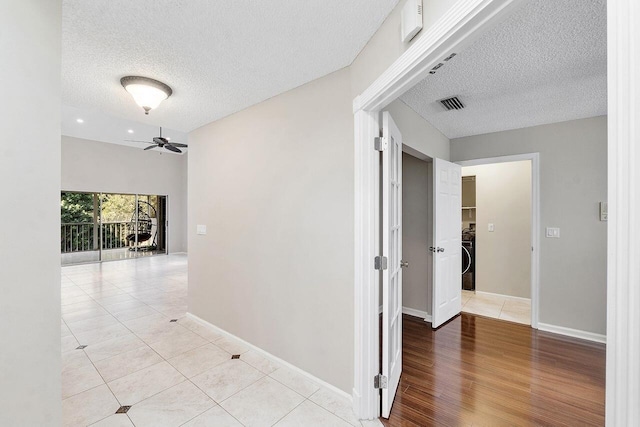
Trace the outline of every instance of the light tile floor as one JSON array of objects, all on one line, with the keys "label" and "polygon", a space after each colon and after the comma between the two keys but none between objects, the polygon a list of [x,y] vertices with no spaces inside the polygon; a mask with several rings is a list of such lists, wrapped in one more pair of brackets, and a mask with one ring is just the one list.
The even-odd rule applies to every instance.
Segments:
[{"label": "light tile floor", "polygon": [[529,299],[519,298],[504,295],[486,294],[463,290],[462,293],[462,311],[468,313],[530,325],[531,323],[531,303]]},{"label": "light tile floor", "polygon": [[[349,400],[266,358],[237,341],[227,337],[185,316],[187,308],[187,257],[182,254],[96,264],[88,264],[63,267],[61,283],[62,305],[61,335],[62,345],[62,363],[63,425],[112,427],[127,426],[201,426],[368,426],[381,425],[377,420],[360,422],[354,417]],[[127,413],[115,413],[121,406],[131,406]],[[240,359],[231,359],[232,354],[240,354]]]}]

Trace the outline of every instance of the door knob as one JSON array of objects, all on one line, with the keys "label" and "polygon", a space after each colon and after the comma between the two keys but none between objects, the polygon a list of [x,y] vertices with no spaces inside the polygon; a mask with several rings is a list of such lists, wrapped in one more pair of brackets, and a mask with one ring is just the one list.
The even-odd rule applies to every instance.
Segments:
[{"label": "door knob", "polygon": [[401,260],[400,263],[400,267],[403,268],[407,268],[409,267],[409,263],[406,261]]},{"label": "door knob", "polygon": [[436,252],[444,252],[445,250],[444,248],[438,247],[436,250]]}]

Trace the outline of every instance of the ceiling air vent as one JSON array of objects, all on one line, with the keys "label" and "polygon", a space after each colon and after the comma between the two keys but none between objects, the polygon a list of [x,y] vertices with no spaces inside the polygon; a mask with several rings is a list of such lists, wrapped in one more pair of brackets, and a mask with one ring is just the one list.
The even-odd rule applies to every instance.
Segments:
[{"label": "ceiling air vent", "polygon": [[444,107],[447,111],[454,110],[459,110],[464,108],[464,106],[460,100],[456,97],[454,95],[454,97],[443,99],[439,101]]}]

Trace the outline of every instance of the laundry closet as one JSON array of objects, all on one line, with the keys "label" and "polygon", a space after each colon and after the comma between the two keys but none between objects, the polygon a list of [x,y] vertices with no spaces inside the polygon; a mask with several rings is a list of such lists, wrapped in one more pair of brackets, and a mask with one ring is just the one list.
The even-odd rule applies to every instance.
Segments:
[{"label": "laundry closet", "polygon": [[461,233],[462,249],[462,290],[475,291],[475,246],[476,224],[476,176],[462,176],[462,229]]}]

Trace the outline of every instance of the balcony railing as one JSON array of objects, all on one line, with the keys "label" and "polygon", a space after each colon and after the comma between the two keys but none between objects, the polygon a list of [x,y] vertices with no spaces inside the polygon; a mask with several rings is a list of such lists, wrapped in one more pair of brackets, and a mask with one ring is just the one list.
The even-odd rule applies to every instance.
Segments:
[{"label": "balcony railing", "polygon": [[[61,252],[64,253],[99,250],[99,244],[100,234],[97,224],[91,223],[61,223]],[[108,222],[102,223],[102,249],[115,249],[128,247],[129,243],[126,238],[130,231],[131,222],[126,221],[124,222]]]}]

